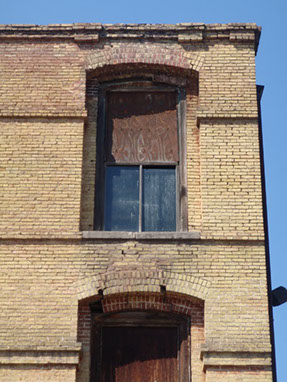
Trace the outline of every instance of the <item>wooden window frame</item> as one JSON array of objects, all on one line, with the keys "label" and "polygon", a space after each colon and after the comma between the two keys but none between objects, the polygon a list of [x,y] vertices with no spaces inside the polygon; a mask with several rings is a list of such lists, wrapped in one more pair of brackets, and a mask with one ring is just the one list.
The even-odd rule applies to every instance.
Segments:
[{"label": "wooden window frame", "polygon": [[[139,166],[141,170],[143,166],[157,167],[166,166],[174,166],[176,170],[176,231],[182,232],[188,230],[187,201],[187,185],[186,162],[186,92],[184,88],[154,82],[143,79],[124,82],[103,83],[99,88],[98,107],[97,134],[96,174],[95,188],[94,217],[94,230],[99,231],[104,231],[104,223],[105,167],[110,165],[127,166]],[[166,92],[171,91],[177,93],[177,125],[178,141],[179,159],[178,163],[166,162],[161,163],[157,162],[139,163],[134,162],[114,163],[105,162],[106,121],[107,109],[107,102],[106,104],[107,92],[118,91],[128,92],[132,91],[153,92]],[[135,232],[141,232],[141,215],[139,218],[139,231]]]},{"label": "wooden window frame", "polygon": [[92,321],[91,332],[91,355],[90,382],[100,382],[101,375],[102,335],[102,328],[111,327],[153,327],[157,327],[161,328],[166,327],[176,327],[178,335],[178,382],[191,382],[191,349],[190,326],[190,317],[171,313],[155,311],[146,311],[142,312],[138,311],[129,311],[107,314],[98,311],[99,304],[90,305]]}]

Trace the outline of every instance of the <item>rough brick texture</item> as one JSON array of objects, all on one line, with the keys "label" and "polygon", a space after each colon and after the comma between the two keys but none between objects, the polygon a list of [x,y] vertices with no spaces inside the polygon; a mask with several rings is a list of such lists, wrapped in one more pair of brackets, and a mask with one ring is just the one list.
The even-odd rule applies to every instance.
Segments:
[{"label": "rough brick texture", "polygon": [[219,371],[218,369],[216,370],[211,369],[208,373],[207,371],[206,382],[216,382],[219,380],[223,382],[261,382],[272,381],[272,373],[269,371],[264,369],[259,371],[253,370],[251,368],[235,370],[228,368]]},{"label": "rough brick texture", "polygon": [[3,183],[1,189],[1,212],[0,233],[12,237],[17,234],[24,235],[32,235],[36,234],[45,235],[55,232],[79,232],[79,209],[81,193],[81,168],[83,129],[82,123],[72,120],[52,120],[48,121],[37,119],[0,120],[1,138],[0,148],[2,156],[1,167],[1,179]]},{"label": "rough brick texture", "polygon": [[40,367],[36,368],[30,365],[12,366],[1,366],[1,382],[42,382],[46,381],[53,382],[69,382],[75,380],[75,368],[63,367],[64,366],[56,367]]},{"label": "rough brick texture", "polygon": [[[255,70],[255,55],[261,30],[255,24],[122,25],[77,24],[42,27],[36,26],[0,26],[1,81],[0,88],[0,185],[0,305],[0,381],[29,381],[80,382],[89,380],[90,363],[91,315],[89,304],[103,297],[104,313],[128,310],[148,310],[176,312],[191,317],[191,358],[192,382],[272,381],[272,370],[262,201]],[[188,223],[188,232],[184,239],[171,235],[163,239],[156,235],[140,239],[107,233],[88,236],[86,231],[93,231],[95,190],[98,87],[101,82],[145,76],[157,81],[182,87],[186,92],[184,120],[186,138],[185,147]],[[167,293],[163,299],[162,286]]]}]

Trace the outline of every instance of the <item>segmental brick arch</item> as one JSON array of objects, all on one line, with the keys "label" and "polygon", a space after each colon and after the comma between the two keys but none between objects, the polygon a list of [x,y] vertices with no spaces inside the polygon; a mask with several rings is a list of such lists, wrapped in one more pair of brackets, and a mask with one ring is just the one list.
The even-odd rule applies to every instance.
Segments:
[{"label": "segmental brick arch", "polygon": [[166,48],[153,44],[142,44],[133,43],[129,44],[119,44],[115,47],[108,46],[103,49],[95,51],[88,56],[86,62],[86,70],[90,71],[108,66],[127,64],[139,64],[160,65],[184,69],[190,69],[198,72],[203,64],[204,58],[195,52],[188,52],[181,47],[176,47]]},{"label": "segmental brick arch", "polygon": [[172,272],[160,271],[146,271],[130,271],[112,272],[81,279],[77,282],[76,287],[77,299],[80,300],[88,298],[97,295],[101,291],[106,296],[123,293],[142,292],[161,292],[163,289],[167,292],[177,293],[205,300],[210,287],[210,281],[194,276]]}]

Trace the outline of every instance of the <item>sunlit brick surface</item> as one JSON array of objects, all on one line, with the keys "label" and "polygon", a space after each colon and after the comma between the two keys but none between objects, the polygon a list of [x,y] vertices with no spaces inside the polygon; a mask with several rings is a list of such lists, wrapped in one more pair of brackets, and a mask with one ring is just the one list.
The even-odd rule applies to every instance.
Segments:
[{"label": "sunlit brick surface", "polygon": [[[118,26],[94,24],[79,24],[44,27],[0,26],[0,129],[1,133],[0,148],[0,304],[0,381],[27,381],[82,382],[89,380],[90,360],[91,315],[89,305],[103,294],[104,313],[128,310],[146,310],[167,311],[188,315],[191,319],[191,360],[192,382],[272,382],[272,374],[261,184],[255,69],[255,57],[260,31],[254,24],[206,25],[202,24]],[[183,87],[186,93],[184,123],[186,130],[185,150],[188,222],[188,231],[198,234],[193,238],[142,239],[111,237],[88,238],[82,231],[93,231],[95,191],[96,145],[99,82],[137,77],[148,76],[156,81]]]}]

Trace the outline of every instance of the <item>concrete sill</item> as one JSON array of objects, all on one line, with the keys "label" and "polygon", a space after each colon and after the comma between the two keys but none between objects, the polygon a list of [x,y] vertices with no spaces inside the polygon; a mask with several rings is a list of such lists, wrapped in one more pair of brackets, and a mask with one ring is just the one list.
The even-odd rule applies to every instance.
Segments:
[{"label": "concrete sill", "polygon": [[167,241],[182,240],[191,240],[200,239],[200,232],[196,231],[184,232],[133,232],[111,231],[82,231],[82,238],[85,239],[111,240],[163,240]]}]

